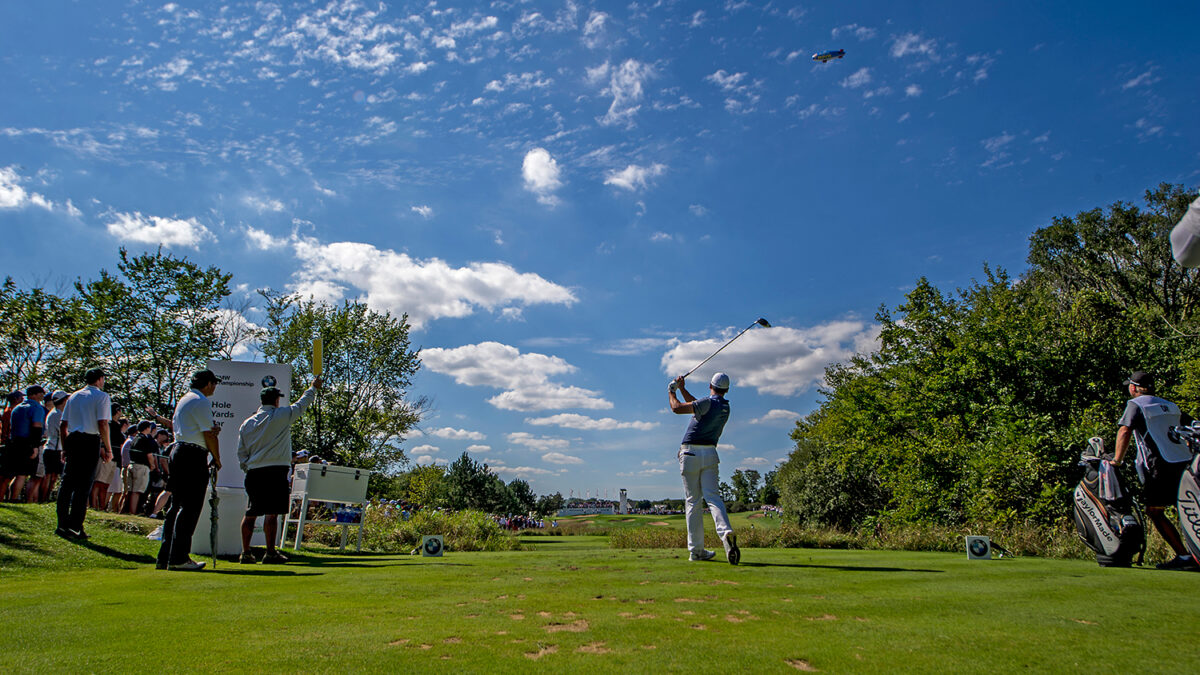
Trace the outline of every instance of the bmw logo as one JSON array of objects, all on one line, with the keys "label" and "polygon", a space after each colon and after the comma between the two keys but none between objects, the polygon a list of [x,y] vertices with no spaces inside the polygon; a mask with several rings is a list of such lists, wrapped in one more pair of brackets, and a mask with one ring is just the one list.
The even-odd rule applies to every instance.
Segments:
[{"label": "bmw logo", "polygon": [[262,384],[264,388],[272,387],[276,386],[277,382],[276,378],[270,375],[266,375],[262,380]]},{"label": "bmw logo", "polygon": [[442,548],[442,543],[440,539],[434,538],[429,538],[424,544],[425,552],[431,555],[438,555]]},{"label": "bmw logo", "polygon": [[972,554],[976,556],[985,556],[988,552],[988,545],[983,539],[975,539],[971,541],[970,547]]}]

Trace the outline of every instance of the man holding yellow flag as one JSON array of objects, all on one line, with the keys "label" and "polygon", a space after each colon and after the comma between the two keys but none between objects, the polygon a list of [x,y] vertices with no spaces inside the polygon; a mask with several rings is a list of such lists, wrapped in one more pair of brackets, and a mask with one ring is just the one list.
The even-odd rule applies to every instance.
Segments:
[{"label": "man holding yellow flag", "polygon": [[289,559],[276,549],[279,515],[287,512],[290,498],[288,475],[292,460],[291,426],[313,402],[322,384],[322,377],[316,377],[311,387],[292,406],[280,407],[282,392],[276,387],[265,387],[260,393],[260,409],[240,425],[237,455],[240,466],[245,473],[245,488],[250,505],[241,523],[242,545],[241,563],[252,564],[257,562],[250,545],[256,518],[263,515],[267,551],[262,559],[263,563],[284,563]]}]

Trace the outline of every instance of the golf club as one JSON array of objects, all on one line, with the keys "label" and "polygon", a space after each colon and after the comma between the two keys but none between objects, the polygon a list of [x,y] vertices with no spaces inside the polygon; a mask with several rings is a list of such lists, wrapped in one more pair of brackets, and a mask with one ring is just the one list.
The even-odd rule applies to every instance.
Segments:
[{"label": "golf club", "polygon": [[683,376],[685,378],[689,376],[727,347],[738,338],[756,325],[759,325],[767,328],[771,327],[770,323],[764,318],[760,318],[755,321],[732,338]]}]

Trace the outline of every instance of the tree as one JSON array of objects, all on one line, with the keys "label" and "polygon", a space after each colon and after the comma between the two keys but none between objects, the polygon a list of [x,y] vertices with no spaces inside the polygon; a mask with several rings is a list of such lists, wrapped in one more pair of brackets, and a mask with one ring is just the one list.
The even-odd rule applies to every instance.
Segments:
[{"label": "tree", "polygon": [[728,503],[734,501],[735,493],[728,483],[722,481],[719,484],[718,490],[723,501]]},{"label": "tree", "polygon": [[434,464],[414,466],[407,474],[408,478],[405,494],[405,500],[422,506],[433,507],[444,505],[447,495],[446,470],[443,466]]},{"label": "tree", "polygon": [[20,290],[10,276],[0,286],[0,388],[7,392],[22,386],[57,382],[66,385],[77,381],[81,375],[73,369],[69,356],[78,348],[79,326],[87,319],[81,311],[78,299],[73,297],[64,298],[40,288],[34,288],[28,291]]},{"label": "tree", "polygon": [[328,305],[296,296],[262,292],[266,305],[266,322],[258,348],[267,360],[291,365],[295,381],[311,381],[311,350],[313,338],[323,338],[325,386],[313,411],[293,426],[293,446],[339,464],[394,472],[407,461],[399,444],[418,422],[427,405],[425,398],[407,400],[411,379],[420,368],[419,353],[410,349],[407,315],[397,317],[368,309],[365,304],[347,301],[339,305]]},{"label": "tree", "polygon": [[758,483],[760,479],[760,473],[756,470],[748,470],[736,469],[730,477],[734,499],[743,503],[748,503],[756,500],[758,490]]},{"label": "tree", "polygon": [[550,495],[544,495],[539,497],[535,508],[536,513],[542,517],[548,516],[557,513],[558,510],[564,508],[565,501],[560,492]]},{"label": "tree", "polygon": [[511,512],[516,513],[525,514],[535,511],[537,504],[537,496],[526,481],[518,478],[515,478],[506,486],[516,507]]},{"label": "tree", "polygon": [[229,282],[232,277],[213,266],[205,267],[161,251],[132,256],[121,247],[116,275],[102,269],[99,279],[89,282],[77,281],[75,285],[82,308],[90,320],[80,326],[83,340],[81,348],[71,355],[80,367],[101,366],[108,372],[107,388],[116,400],[129,407],[140,407],[146,403],[169,409],[186,391],[191,374],[220,352],[222,341],[218,311],[223,300],[230,295]]},{"label": "tree", "polygon": [[773,470],[764,475],[762,488],[759,490],[755,500],[762,504],[771,505],[777,505],[779,494],[776,484],[776,479],[778,472]]},{"label": "tree", "polygon": [[472,459],[465,451],[459,458],[449,465],[445,474],[447,506],[457,510],[469,509],[488,510],[488,496],[487,491],[492,477],[487,467]]}]

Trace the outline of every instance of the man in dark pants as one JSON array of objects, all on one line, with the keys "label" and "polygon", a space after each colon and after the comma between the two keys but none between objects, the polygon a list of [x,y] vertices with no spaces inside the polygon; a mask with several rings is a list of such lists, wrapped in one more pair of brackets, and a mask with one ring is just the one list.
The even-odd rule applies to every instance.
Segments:
[{"label": "man in dark pants", "polygon": [[195,372],[191,381],[191,390],[180,399],[176,407],[172,424],[177,439],[169,461],[168,489],[172,495],[172,501],[164,522],[162,543],[157,560],[156,568],[183,571],[198,571],[204,568],[204,563],[192,561],[189,556],[193,535],[202,509],[209,476],[209,455],[213,466],[219,470],[221,466],[218,438],[218,429],[214,424],[209,398],[214,392],[219,379],[210,369]]},{"label": "man in dark pants", "polygon": [[57,505],[57,525],[56,534],[64,538],[87,539],[83,526],[92,485],[99,462],[112,460],[112,450],[107,425],[111,418],[111,398],[103,391],[106,375],[101,369],[90,369],[85,375],[86,386],[69,396],[60,423],[60,438],[63,445],[66,465],[61,482]]}]

